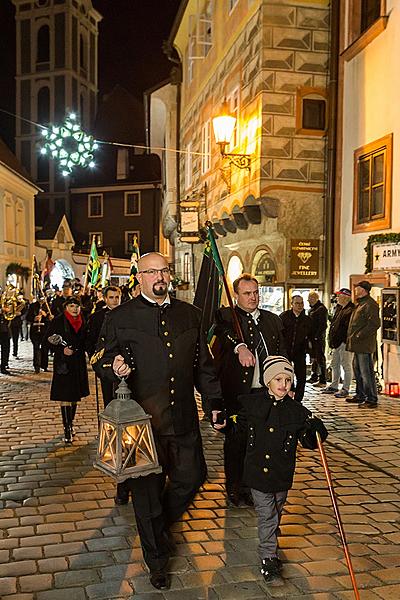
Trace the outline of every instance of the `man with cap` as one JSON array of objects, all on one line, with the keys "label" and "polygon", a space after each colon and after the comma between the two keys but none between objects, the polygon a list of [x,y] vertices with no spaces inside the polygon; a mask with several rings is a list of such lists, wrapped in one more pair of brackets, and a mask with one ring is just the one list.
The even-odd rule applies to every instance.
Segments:
[{"label": "man with cap", "polygon": [[367,280],[363,280],[355,285],[355,296],[357,301],[357,305],[351,316],[349,324],[346,347],[346,350],[354,353],[353,362],[353,368],[356,381],[356,395],[351,398],[347,398],[346,402],[355,403],[362,407],[375,407],[378,401],[376,384],[374,370],[374,364],[373,355],[376,350],[377,338],[377,331],[380,326],[379,308],[377,303],[370,295],[371,285]]},{"label": "man with cap", "polygon": [[[346,345],[347,335],[350,319],[355,306],[351,300],[351,291],[347,288],[342,288],[336,293],[337,305],[331,323],[328,335],[329,346],[332,350],[331,369],[332,367],[332,381],[330,385],[321,391],[325,394],[333,394],[338,398],[346,398],[349,394],[349,390],[352,378],[352,353],[346,350]],[[339,383],[341,375],[341,369],[343,369],[344,376],[342,389],[339,392]]]},{"label": "man with cap", "polygon": [[54,317],[61,315],[64,311],[64,304],[68,298],[72,297],[73,293],[73,289],[70,280],[65,280],[62,286],[62,294],[55,297],[51,305],[51,310]]}]

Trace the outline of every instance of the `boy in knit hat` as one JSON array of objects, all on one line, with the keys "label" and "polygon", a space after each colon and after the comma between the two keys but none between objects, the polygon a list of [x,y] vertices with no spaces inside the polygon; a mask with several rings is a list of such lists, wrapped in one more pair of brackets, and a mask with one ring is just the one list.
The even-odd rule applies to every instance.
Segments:
[{"label": "boy in knit hat", "polygon": [[311,412],[289,395],[295,374],[292,365],[284,356],[268,356],[263,365],[263,378],[266,389],[261,387],[259,392],[240,396],[239,400],[243,407],[239,420],[241,425],[246,425],[248,438],[244,467],[243,481],[251,490],[255,508],[258,517],[259,553],[261,561],[261,572],[266,582],[278,577],[281,570],[281,563],[278,557],[278,543],[277,538],[282,511],[287,497],[288,491],[292,486],[295,468],[297,443],[299,440],[303,447],[311,449],[318,448],[316,432],[320,433],[321,441],[325,440],[328,434],[321,420],[313,416]]}]

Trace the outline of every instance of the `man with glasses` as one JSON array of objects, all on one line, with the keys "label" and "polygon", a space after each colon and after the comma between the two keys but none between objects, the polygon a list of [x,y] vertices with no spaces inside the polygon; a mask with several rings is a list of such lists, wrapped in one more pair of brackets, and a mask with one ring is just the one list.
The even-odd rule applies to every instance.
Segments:
[{"label": "man with glasses", "polygon": [[225,423],[217,424],[218,414],[223,408],[221,389],[213,365],[204,334],[201,330],[201,312],[194,306],[171,297],[168,292],[171,277],[166,259],[160,254],[153,252],[140,257],[137,278],[140,284],[141,295],[107,313],[102,330],[97,353],[101,358],[92,364],[97,373],[114,380],[118,377],[125,377],[135,399],[151,417],[159,460],[164,472],[128,480],[126,484],[132,493],[137,526],[145,561],[150,571],[150,581],[156,589],[169,589],[170,583],[167,567],[172,545],[168,538],[168,529],[184,512],[205,480],[206,468],[200,435],[197,409],[194,397],[194,385],[208,404],[211,419],[216,429],[224,428]]}]

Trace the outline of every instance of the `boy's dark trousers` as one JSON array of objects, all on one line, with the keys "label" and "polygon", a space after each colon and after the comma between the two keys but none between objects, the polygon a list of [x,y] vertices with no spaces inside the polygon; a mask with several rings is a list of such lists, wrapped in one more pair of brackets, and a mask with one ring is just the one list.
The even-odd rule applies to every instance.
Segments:
[{"label": "boy's dark trousers", "polygon": [[244,460],[246,452],[247,440],[247,434],[246,430],[242,431],[238,431],[234,426],[228,424],[225,434],[224,445],[224,466],[226,482],[226,491],[228,496],[237,496],[243,491],[242,486],[242,481],[244,464]]},{"label": "boy's dark trousers", "polygon": [[258,519],[258,531],[259,541],[258,552],[261,560],[266,559],[277,558],[278,544],[277,538],[281,516],[288,492],[287,491],[273,492],[262,492],[255,489],[251,489],[255,509]]}]

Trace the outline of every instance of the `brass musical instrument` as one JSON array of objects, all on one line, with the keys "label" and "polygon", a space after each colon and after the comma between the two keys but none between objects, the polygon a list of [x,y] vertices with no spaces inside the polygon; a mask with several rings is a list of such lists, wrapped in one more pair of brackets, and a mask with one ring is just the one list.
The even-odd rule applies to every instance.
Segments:
[{"label": "brass musical instrument", "polygon": [[16,317],[20,316],[26,304],[25,300],[19,298],[21,293],[18,289],[8,283],[6,287],[2,294],[0,303],[2,312],[5,319],[11,321]]}]

